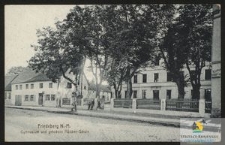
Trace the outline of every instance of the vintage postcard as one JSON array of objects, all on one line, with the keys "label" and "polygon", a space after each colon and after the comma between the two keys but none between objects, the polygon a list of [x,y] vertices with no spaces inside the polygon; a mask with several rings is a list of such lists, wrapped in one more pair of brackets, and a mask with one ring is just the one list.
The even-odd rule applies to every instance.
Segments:
[{"label": "vintage postcard", "polygon": [[221,126],[222,120],[221,113],[221,4],[111,4],[104,5],[97,4],[95,5],[5,5],[5,97],[5,142],[135,142],[169,142],[196,143],[221,142]]}]

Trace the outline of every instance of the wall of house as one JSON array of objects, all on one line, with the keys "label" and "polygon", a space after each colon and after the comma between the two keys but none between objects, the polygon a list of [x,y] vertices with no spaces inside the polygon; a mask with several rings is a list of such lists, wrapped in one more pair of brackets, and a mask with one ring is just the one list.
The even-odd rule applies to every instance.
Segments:
[{"label": "wall of house", "polygon": [[11,91],[5,91],[5,95],[4,93],[5,97],[4,95],[5,99],[5,105],[12,105],[13,103],[12,102]]},{"label": "wall of house", "polygon": [[[111,93],[109,92],[101,91],[100,94],[100,98],[102,98],[102,96],[105,96],[105,101],[110,101],[111,97]],[[96,98],[96,91],[92,90],[89,90],[88,93],[88,97],[86,98]]]},{"label": "wall of house", "polygon": [[[62,101],[63,98],[68,98],[66,99],[70,100],[70,104],[72,104],[72,93],[75,92],[75,86],[71,84],[71,88],[68,88],[68,83],[71,83],[63,77],[61,77],[60,82],[61,83],[54,83],[50,81],[38,82],[24,83],[16,84],[12,84],[12,104],[16,105],[15,104],[15,97],[19,95],[22,96],[22,105],[38,105],[39,93],[44,93],[43,96],[43,105],[46,106],[56,106],[58,100],[61,100],[61,106],[63,106]],[[78,95],[82,94],[81,93],[81,88],[83,97],[88,95],[88,83],[85,77],[83,77],[82,84],[83,85],[79,84],[77,88],[78,88]],[[75,79],[75,77],[72,73],[68,73],[68,70],[65,74],[73,80]],[[43,88],[40,88],[38,84],[43,83]],[[32,94],[33,96],[34,94],[34,99],[31,101],[30,99]],[[52,88],[49,88],[49,83],[52,83]],[[26,88],[26,84],[28,84],[29,88],[27,90]],[[34,86],[33,89],[31,89],[31,84],[35,85]],[[25,100],[26,95],[28,95],[28,100]],[[22,85],[22,89],[20,89],[20,85]],[[16,86],[18,86],[18,89],[16,89]],[[69,106],[67,105],[66,105],[64,106]]]},{"label": "wall of house", "polygon": [[[45,81],[43,82],[36,82],[24,83],[16,84],[12,84],[12,103],[15,104],[15,97],[19,95],[22,96],[22,105],[38,105],[39,93],[44,93],[43,96],[43,105],[46,106],[54,106],[56,105],[55,100],[52,100],[50,104],[49,101],[46,100],[46,96],[49,95],[57,95],[57,83],[54,83],[50,81]],[[39,84],[42,83],[43,83],[43,88],[40,88]],[[49,83],[52,83],[52,88],[49,88]],[[35,96],[33,100],[31,100],[31,95]],[[31,88],[31,84],[35,85],[33,86],[35,87]],[[28,100],[25,100],[26,96],[28,96]],[[26,88],[26,85],[28,84],[28,88]],[[22,89],[20,89],[20,87],[22,84]],[[18,86],[18,89],[16,89],[16,86]]]},{"label": "wall of house", "polygon": [[[167,90],[171,90],[171,99],[176,99],[178,96],[178,92],[177,87],[175,83],[170,81],[167,81],[167,72],[164,68],[160,66],[157,66],[153,68],[150,67],[141,69],[141,72],[137,74],[137,83],[134,83],[134,76],[132,79],[132,86],[133,90],[137,91],[137,98],[142,98],[142,91],[145,90],[146,90],[146,98],[152,99],[153,97],[153,90],[159,90],[159,99],[166,99],[167,95]],[[202,70],[201,77],[201,92],[200,90],[201,96],[204,96],[205,92],[205,89],[211,89],[211,81],[210,79],[208,80],[205,79],[205,70],[209,69],[209,63],[206,63],[206,68],[205,66]],[[191,93],[192,87],[190,83],[189,82],[187,87],[185,87],[185,98],[190,99],[191,97]],[[123,98],[125,98],[125,92],[127,89],[125,82],[123,82],[122,93],[121,91],[122,97]],[[188,70],[184,68],[182,71],[184,72],[184,76],[189,76],[189,74]],[[143,81],[143,74],[147,74],[147,81],[145,84]],[[154,82],[154,74],[157,73],[158,73],[158,81],[156,82]],[[115,92],[113,86],[112,88],[112,92],[114,99],[115,97]],[[194,68],[195,67],[191,66],[191,70],[194,70]],[[134,93],[132,96],[133,99],[134,95]]]},{"label": "wall of house", "polygon": [[[57,93],[57,99],[65,99],[69,100],[70,104],[69,102],[70,105],[63,104],[63,101],[61,101],[61,106],[67,106],[65,107],[71,106],[72,102],[72,93],[76,91],[75,85],[71,84],[71,88],[68,88],[68,83],[70,83],[69,81],[62,76],[61,77],[58,90]],[[77,94],[80,95],[82,94],[83,98],[84,97],[88,96],[88,83],[85,77],[83,76],[81,79],[81,81],[79,85],[78,83],[77,90]],[[66,76],[73,80],[75,80],[75,75],[72,74],[74,73],[69,73],[69,69],[66,73]]]},{"label": "wall of house", "polygon": [[101,91],[100,94],[101,98],[103,96],[105,96],[105,101],[108,101],[106,102],[110,101],[111,97],[111,93],[109,92],[105,92]]}]

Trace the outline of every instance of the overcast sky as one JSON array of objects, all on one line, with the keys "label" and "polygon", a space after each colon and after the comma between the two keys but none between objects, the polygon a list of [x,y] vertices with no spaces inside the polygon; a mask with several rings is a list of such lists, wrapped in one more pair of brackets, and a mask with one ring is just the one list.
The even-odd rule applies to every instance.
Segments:
[{"label": "overcast sky", "polygon": [[[11,67],[16,66],[26,66],[28,65],[27,61],[34,55],[35,51],[30,45],[33,44],[37,44],[37,39],[36,30],[48,26],[55,27],[54,23],[58,20],[62,20],[66,18],[67,13],[75,6],[73,5],[6,5],[5,8],[5,75]],[[88,78],[92,78],[92,73],[85,71]]]}]

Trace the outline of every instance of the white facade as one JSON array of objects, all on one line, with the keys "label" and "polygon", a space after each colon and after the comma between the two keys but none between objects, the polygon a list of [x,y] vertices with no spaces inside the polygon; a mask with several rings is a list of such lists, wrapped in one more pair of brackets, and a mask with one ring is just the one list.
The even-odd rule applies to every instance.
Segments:
[{"label": "white facade", "polygon": [[[46,106],[55,106],[56,104],[57,86],[59,84],[48,81],[43,81],[41,82],[32,82],[26,83],[12,84],[12,102],[16,102],[16,97],[21,96],[22,105],[40,105],[39,102],[39,95],[42,94],[43,94],[43,105]],[[49,87],[49,84],[52,84],[52,88]],[[39,86],[43,83],[43,87]],[[50,96],[50,99],[47,97]]]},{"label": "white facade", "polygon": [[[61,77],[58,90],[57,93],[57,95],[58,99],[62,99],[61,105],[63,106],[67,106],[69,104],[65,103],[66,104],[62,103],[65,102],[62,100],[69,100],[71,106],[72,102],[72,93],[75,92],[76,92],[76,90],[75,86],[68,81],[68,80],[63,77]],[[80,82],[77,87],[77,95],[82,95],[84,99],[85,98],[88,96],[88,82],[85,76],[83,74],[83,77],[82,77]],[[73,80],[75,80],[75,75],[72,74],[67,72],[66,75],[68,77]],[[70,86],[71,84],[71,89],[69,86],[68,88],[68,84]]]},{"label": "white facade", "polygon": [[[66,105],[64,106],[71,105],[72,103],[72,92],[75,92],[75,86],[72,84],[62,76],[61,77],[59,82],[54,83],[51,81],[39,81],[20,83],[12,83],[12,90],[11,95],[12,101],[11,101],[13,105],[20,105],[43,106],[57,106],[60,104],[61,106]],[[76,94],[81,95],[81,93],[84,97],[87,96],[88,92],[88,84],[87,79],[83,76],[82,82],[77,86],[78,89]],[[68,70],[65,75],[73,80],[74,80],[75,76],[71,73],[69,75]],[[68,101],[65,102],[69,102],[64,104],[63,103],[63,99]],[[82,89],[82,94],[81,92]]]},{"label": "white facade", "polygon": [[[154,68],[148,67],[141,69],[140,68],[141,72],[137,74],[137,81],[135,84],[134,80],[134,76],[132,79],[132,85],[133,93],[131,98],[138,98],[141,99],[141,98],[152,99],[154,98],[154,93],[152,92],[158,92],[159,99],[166,99],[168,98],[173,99],[177,99],[178,97],[178,90],[175,82],[167,81],[167,72],[162,66],[155,66]],[[207,63],[206,68],[205,66],[202,70],[201,78],[201,82],[200,97],[203,97],[205,94],[205,90],[211,90],[211,79],[205,79],[205,70],[209,70],[210,71],[209,67],[209,63]],[[188,85],[185,89],[185,99],[191,99],[191,93],[192,87],[190,83],[188,83]],[[122,98],[125,98],[125,91],[127,90],[127,86],[124,81],[123,83],[121,95]],[[182,71],[184,72],[184,76],[189,74],[188,70],[185,67]],[[146,82],[143,82],[143,75],[146,74]],[[157,81],[153,80],[155,79],[155,74],[159,75],[158,76],[158,80]],[[113,94],[113,98],[115,98],[115,92],[112,86]],[[191,67],[191,71],[195,68]],[[134,92],[136,92],[137,93],[136,97]],[[159,91],[154,91],[154,90],[158,90]],[[170,96],[167,95],[170,94]]]}]

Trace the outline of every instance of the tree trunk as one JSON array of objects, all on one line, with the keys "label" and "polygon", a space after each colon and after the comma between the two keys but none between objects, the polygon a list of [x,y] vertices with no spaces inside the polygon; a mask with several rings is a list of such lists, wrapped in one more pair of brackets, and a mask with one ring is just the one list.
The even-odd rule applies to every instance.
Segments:
[{"label": "tree trunk", "polygon": [[178,89],[178,99],[184,99],[185,91],[184,92],[184,87],[185,87],[181,80],[182,79],[177,78],[176,81],[176,82]]},{"label": "tree trunk", "polygon": [[117,100],[118,96],[118,90],[115,83],[113,83],[113,85],[115,92],[115,97]]},{"label": "tree trunk", "polygon": [[191,87],[193,88],[193,90],[192,99],[196,99],[199,100],[200,98],[200,86],[199,85],[195,85]]},{"label": "tree trunk", "polygon": [[96,98],[100,99],[100,85],[98,84],[96,84]]},{"label": "tree trunk", "polygon": [[128,79],[127,82],[127,91],[126,98],[131,98],[132,94],[132,84],[131,79]]}]

